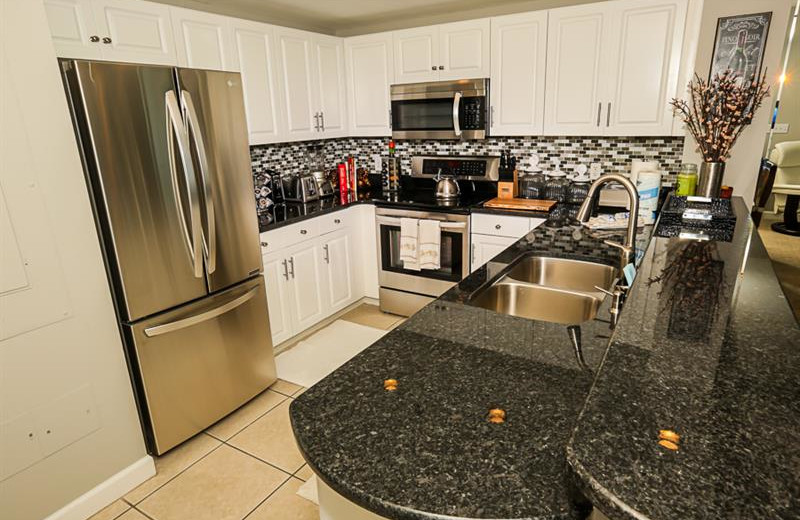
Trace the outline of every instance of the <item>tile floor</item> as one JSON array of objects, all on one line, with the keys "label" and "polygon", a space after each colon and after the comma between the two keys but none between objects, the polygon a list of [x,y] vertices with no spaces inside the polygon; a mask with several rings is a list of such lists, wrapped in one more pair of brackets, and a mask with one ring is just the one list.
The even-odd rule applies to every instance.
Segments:
[{"label": "tile floor", "polygon": [[[296,495],[297,489],[313,475],[296,447],[289,420],[289,405],[305,388],[279,379],[270,388],[230,415],[156,460],[156,475],[93,516],[90,520],[244,520],[319,520],[318,506]],[[362,304],[339,318],[375,328],[391,329],[403,322],[403,318],[382,313],[375,305]]]}]

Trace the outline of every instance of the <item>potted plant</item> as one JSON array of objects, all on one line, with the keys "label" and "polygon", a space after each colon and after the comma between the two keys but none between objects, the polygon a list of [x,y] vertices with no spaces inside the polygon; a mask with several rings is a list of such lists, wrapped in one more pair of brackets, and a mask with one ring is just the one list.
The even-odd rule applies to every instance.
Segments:
[{"label": "potted plant", "polygon": [[766,70],[761,77],[755,76],[752,82],[743,81],[740,75],[730,70],[715,75],[710,81],[703,80],[696,74],[688,86],[689,100],[673,98],[670,102],[674,112],[682,119],[697,144],[697,148],[703,157],[696,194],[707,197],[718,197],[726,162],[730,156],[732,148],[746,126],[752,122],[755,113],[770,90],[766,82]]}]

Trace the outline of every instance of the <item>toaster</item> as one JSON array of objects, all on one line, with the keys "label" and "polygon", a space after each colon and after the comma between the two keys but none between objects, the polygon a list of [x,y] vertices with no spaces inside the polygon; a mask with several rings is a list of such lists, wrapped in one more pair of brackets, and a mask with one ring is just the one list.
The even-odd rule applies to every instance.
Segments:
[{"label": "toaster", "polygon": [[319,199],[319,191],[316,180],[310,175],[296,175],[298,176],[286,177],[283,179],[284,195],[284,199],[288,201],[307,202]]}]

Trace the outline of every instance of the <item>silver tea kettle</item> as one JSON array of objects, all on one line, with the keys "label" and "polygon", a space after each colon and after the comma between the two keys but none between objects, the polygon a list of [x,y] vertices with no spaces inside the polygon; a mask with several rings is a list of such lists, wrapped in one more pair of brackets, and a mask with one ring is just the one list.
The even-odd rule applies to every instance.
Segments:
[{"label": "silver tea kettle", "polygon": [[437,182],[435,192],[436,199],[442,199],[447,200],[456,198],[460,196],[460,189],[456,180],[453,176],[443,176],[440,168],[434,178]]}]

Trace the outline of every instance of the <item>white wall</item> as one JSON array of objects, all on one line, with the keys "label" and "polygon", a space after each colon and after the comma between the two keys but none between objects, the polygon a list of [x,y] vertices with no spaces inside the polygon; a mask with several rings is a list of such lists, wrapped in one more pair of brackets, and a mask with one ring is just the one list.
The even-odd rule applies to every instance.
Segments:
[{"label": "white wall", "polygon": [[[782,65],[783,46],[792,0],[704,0],[695,69],[702,78],[708,78],[718,17],[773,11],[762,67],[767,67],[768,77],[772,84],[772,91],[776,92],[778,80]],[[750,126],[742,134],[734,147],[732,155],[728,162],[723,183],[734,187],[734,195],[742,196],[748,205],[752,204],[757,176],[767,131],[769,130],[771,109],[774,102],[774,96],[769,96],[764,102]],[[684,151],[684,161],[700,164],[703,158],[696,152],[696,144],[691,136],[687,134]]]},{"label": "white wall", "polygon": [[91,499],[61,512],[58,518],[83,518],[122,492],[153,473],[152,459],[147,457],[93,220],[76,143],[41,0],[0,0],[0,231],[0,436],[0,518],[11,520],[37,520],[48,516],[128,467],[138,468],[135,478],[91,494]]}]

